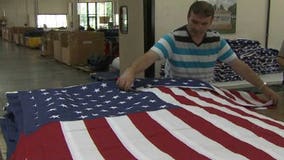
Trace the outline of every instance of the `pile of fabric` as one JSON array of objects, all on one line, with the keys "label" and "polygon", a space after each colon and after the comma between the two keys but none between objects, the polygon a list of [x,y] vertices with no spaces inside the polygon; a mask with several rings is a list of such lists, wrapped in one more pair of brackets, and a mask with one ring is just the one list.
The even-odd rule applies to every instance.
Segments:
[{"label": "pile of fabric", "polygon": [[[275,49],[271,49],[271,48],[266,49],[262,47],[261,46],[260,42],[252,40],[242,39],[239,39],[235,40],[227,40],[229,44],[235,52],[239,58],[250,66],[256,73],[261,74],[265,74],[281,72],[280,71],[279,65],[276,60],[279,51]],[[242,78],[238,75],[227,65],[219,61],[216,65],[215,69],[214,80],[217,82],[224,82],[229,81],[242,80]]]}]

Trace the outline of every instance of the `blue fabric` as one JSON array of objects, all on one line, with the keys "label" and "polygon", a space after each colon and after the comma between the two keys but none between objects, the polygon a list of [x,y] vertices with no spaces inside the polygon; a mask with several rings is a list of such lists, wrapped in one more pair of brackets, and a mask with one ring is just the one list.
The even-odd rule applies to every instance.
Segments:
[{"label": "blue fabric", "polygon": [[125,115],[125,114],[143,111],[152,111],[167,108],[173,108],[180,107],[164,102],[151,92],[142,92],[134,89],[142,87],[167,86],[176,86],[192,88],[200,88],[212,90],[214,88],[209,84],[198,80],[190,79],[136,79],[133,87],[133,91],[127,92],[118,89],[115,81],[111,81],[95,82],[90,84],[70,87],[65,88],[45,89],[25,91],[20,91],[7,94],[7,99],[9,104],[6,109],[7,111],[5,118],[0,120],[3,133],[8,148],[7,157],[10,157],[15,149],[20,134],[29,134],[36,130],[41,126],[50,122],[57,121],[67,121],[87,119],[92,119],[100,117],[108,117]]}]

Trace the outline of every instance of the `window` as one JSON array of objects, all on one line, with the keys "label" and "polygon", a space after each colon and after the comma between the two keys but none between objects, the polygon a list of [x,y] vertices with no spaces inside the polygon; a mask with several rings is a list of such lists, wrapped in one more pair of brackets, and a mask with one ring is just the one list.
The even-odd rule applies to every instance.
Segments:
[{"label": "window", "polygon": [[89,26],[95,29],[101,29],[101,28],[105,29],[111,27],[109,24],[111,24],[113,21],[112,2],[96,2],[94,3],[78,3],[78,12],[80,19],[80,25],[84,27],[86,30],[88,26]]},{"label": "window", "polygon": [[41,28],[42,26],[43,28],[44,24],[49,28],[56,28],[63,27],[67,27],[67,19],[66,15],[37,15],[37,27]]}]

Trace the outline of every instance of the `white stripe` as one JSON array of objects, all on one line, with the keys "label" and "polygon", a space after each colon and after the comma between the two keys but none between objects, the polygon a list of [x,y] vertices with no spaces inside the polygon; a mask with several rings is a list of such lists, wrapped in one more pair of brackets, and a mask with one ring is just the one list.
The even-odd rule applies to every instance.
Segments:
[{"label": "white stripe", "polygon": [[212,124],[226,132],[232,136],[253,146],[262,150],[276,159],[282,159],[284,156],[284,148],[271,143],[260,137],[259,137],[249,130],[246,129],[242,127],[238,126],[224,118],[213,114],[211,114],[199,107],[188,105],[181,104],[168,94],[165,94],[159,90],[155,88],[149,88],[144,90],[154,93],[160,97],[163,101],[173,104],[177,105],[208,121],[208,123],[212,123]]},{"label": "white stripe", "polygon": [[67,145],[74,160],[94,160],[94,159],[98,160],[102,160],[104,159],[97,148],[93,142],[93,141],[89,134],[84,122],[81,120],[79,121],[68,121],[60,122],[62,131],[64,135]]},{"label": "white stripe", "polygon": [[[282,121],[278,121],[276,120],[261,114],[257,113],[253,111],[249,110],[246,108],[232,104],[226,100],[216,96],[213,94],[209,92],[211,91],[207,91],[207,94],[202,94],[203,97],[205,97],[213,99],[218,102],[222,104],[231,106],[232,108],[236,108],[246,113],[259,118],[268,120],[278,124],[284,126],[284,123]],[[271,128],[269,129],[273,131],[276,130],[274,129],[279,130],[283,132],[283,130],[278,128],[277,129],[275,128]],[[269,126],[274,127],[274,126],[269,125]],[[199,92],[198,94],[200,95]],[[260,122],[262,122],[261,120]]]},{"label": "white stripe", "polygon": [[[235,95],[231,93],[229,93],[231,92],[225,89],[220,89],[216,87],[212,86],[217,93],[221,95],[230,99],[236,103],[237,103],[242,106],[250,107],[254,108],[255,107],[261,107],[265,106],[265,104],[258,106],[257,106],[253,104],[249,104],[241,99]],[[233,100],[232,98],[227,96],[225,93],[229,94],[235,98]]]},{"label": "white stripe", "polygon": [[251,96],[249,93],[242,91],[237,91],[241,94],[239,95],[243,97],[242,98],[246,99],[247,101],[257,106],[258,107],[260,107],[272,105],[273,104],[269,101],[268,103],[263,103],[257,100],[252,97]]},{"label": "white stripe", "polygon": [[[228,114],[239,117],[253,123],[254,124],[271,131],[283,137],[284,139],[284,130],[274,126],[266,123],[258,119],[252,117],[244,116],[240,115],[240,114],[229,109],[225,107],[223,107],[203,101],[198,98],[188,95],[183,91],[179,89],[172,89],[173,92],[177,95],[181,95],[193,101],[198,104],[203,105],[201,106],[213,108],[217,110],[219,110]],[[208,91],[198,91],[196,93],[203,97],[209,98],[224,105],[227,105],[233,108],[235,108],[239,110],[249,114],[260,118],[263,117],[268,120],[270,120],[268,118],[255,112],[250,111],[247,109],[241,106],[239,106],[232,104],[226,100],[223,99],[216,96]]]},{"label": "white stripe", "polygon": [[238,159],[247,159],[247,158],[241,155],[235,153],[229,150],[223,146],[216,142],[203,135],[199,132],[185,123],[183,121],[176,117],[166,110],[158,110],[160,111],[149,112],[148,114],[156,121],[160,124],[166,129],[174,136],[181,141],[194,150],[210,158],[211,159],[216,159],[220,160],[222,159],[226,160],[231,159],[237,160]]},{"label": "white stripe", "polygon": [[188,54],[188,55],[177,54],[173,54],[172,57],[173,60],[185,62],[215,62],[218,57],[218,55],[216,54],[208,55],[208,56],[192,55]]},{"label": "white stripe", "polygon": [[174,159],[168,155],[169,154],[163,152],[160,150],[149,141],[135,126],[127,116],[121,116],[119,117],[106,118],[107,121],[115,133],[127,150],[131,152],[137,159],[146,160],[160,159],[163,160],[169,160]]},{"label": "white stripe", "polygon": [[[246,92],[242,91],[238,91],[238,92],[242,98],[249,102],[250,103],[256,106],[257,107],[262,107],[271,105],[273,103],[269,104],[271,103],[263,103],[254,99],[255,98],[251,97],[251,95]],[[231,95],[232,96],[236,99],[238,100],[235,102],[242,101],[245,103],[246,103],[246,102],[242,100],[237,96],[230,92],[229,90],[225,89],[220,89],[221,91],[226,92],[226,93]]]}]

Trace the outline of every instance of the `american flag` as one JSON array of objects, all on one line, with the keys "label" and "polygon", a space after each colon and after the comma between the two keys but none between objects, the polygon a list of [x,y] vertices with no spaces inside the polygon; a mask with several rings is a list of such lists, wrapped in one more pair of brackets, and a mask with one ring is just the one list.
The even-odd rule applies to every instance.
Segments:
[{"label": "american flag", "polygon": [[55,89],[48,89],[18,92],[10,95],[10,104],[7,109],[12,113],[21,113],[17,126],[21,128],[17,146],[10,159],[76,159],[80,160],[99,159],[199,159],[282,159],[284,155],[284,123],[257,113],[253,109],[262,109],[272,103],[264,103],[251,93],[239,91],[220,89],[200,81],[179,79],[145,80],[136,80],[135,90],[128,92],[121,91],[115,86],[115,82],[98,82],[87,85]]}]

